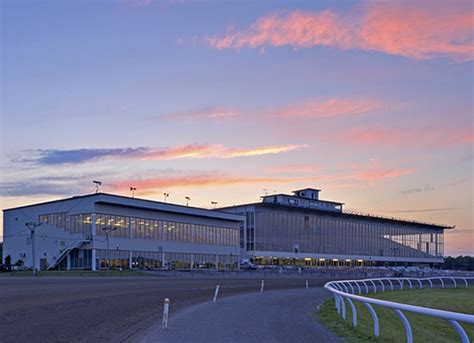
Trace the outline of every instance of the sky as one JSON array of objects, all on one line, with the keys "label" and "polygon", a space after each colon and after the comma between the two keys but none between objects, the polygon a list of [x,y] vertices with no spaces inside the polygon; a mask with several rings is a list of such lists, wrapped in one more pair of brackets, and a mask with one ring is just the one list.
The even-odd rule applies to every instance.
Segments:
[{"label": "sky", "polygon": [[50,1],[2,0],[1,5],[1,76],[0,205],[1,209],[94,192],[93,180],[102,181],[101,191],[130,196],[130,187],[136,187],[136,197],[163,201],[163,193],[169,193],[168,202],[186,204],[185,196],[191,197],[190,205],[209,208],[214,200],[221,206],[260,201],[260,196],[308,187],[321,188],[321,199],[344,202],[347,210],[457,226],[446,234],[445,254],[474,254],[473,166],[474,122],[473,77],[474,43],[473,4],[469,1],[223,1],[152,0]]}]

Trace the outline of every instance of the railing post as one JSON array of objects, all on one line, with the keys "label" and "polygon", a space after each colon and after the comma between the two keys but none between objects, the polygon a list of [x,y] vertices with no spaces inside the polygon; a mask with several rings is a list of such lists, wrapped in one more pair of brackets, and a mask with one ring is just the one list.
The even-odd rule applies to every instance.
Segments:
[{"label": "railing post", "polygon": [[441,288],[444,288],[444,282],[442,278],[440,277],[439,279],[441,283]]},{"label": "railing post", "polygon": [[344,297],[341,297],[342,311],[342,317],[345,321],[346,317],[346,311],[345,306]]},{"label": "railing post", "polygon": [[452,325],[459,335],[461,339],[462,343],[468,343],[470,342],[469,338],[467,334],[460,324],[456,321],[452,320],[448,320],[448,322]]},{"label": "railing post", "polygon": [[402,321],[406,331],[407,339],[407,343],[413,343],[413,336],[412,332],[411,327],[407,318],[403,313],[403,312],[397,309],[392,309]]},{"label": "railing post", "polygon": [[372,284],[374,288],[374,293],[377,293],[377,289],[376,285],[373,280],[369,279],[369,280]]},{"label": "railing post", "polygon": [[261,281],[261,286],[260,293],[263,293],[264,289],[264,280]]},{"label": "railing post", "polygon": [[357,325],[357,313],[356,308],[354,304],[350,298],[347,298],[347,300],[349,303],[350,304],[353,316],[353,320],[352,322],[354,327],[358,326]]},{"label": "railing post", "polygon": [[454,285],[454,288],[457,288],[457,283],[454,277],[451,277],[452,280]]},{"label": "railing post", "polygon": [[355,283],[358,289],[358,294],[361,294],[362,293],[361,288],[358,282],[356,280]]},{"label": "railing post", "polygon": [[389,279],[386,280],[389,282],[392,292],[394,290],[392,281]]},{"label": "railing post", "polygon": [[354,291],[354,289],[350,282],[348,282],[349,287],[350,286],[352,293],[352,294],[356,293]]},{"label": "railing post", "polygon": [[410,279],[408,278],[406,279],[409,284],[410,289],[413,289],[413,287]]},{"label": "railing post", "polygon": [[368,286],[367,285],[365,281],[363,280],[360,281],[364,284],[366,290],[366,294],[370,293],[369,292]]},{"label": "railing post", "polygon": [[349,293],[347,286],[346,287],[345,283],[341,282],[341,284],[344,288],[346,293]]},{"label": "railing post", "polygon": [[423,288],[422,283],[423,282],[419,279],[416,279],[418,282],[421,290]]},{"label": "railing post", "polygon": [[430,288],[433,288],[433,284],[430,278],[428,278],[428,280],[430,284]]},{"label": "railing post", "polygon": [[382,292],[386,291],[385,290],[384,284],[382,280],[381,279],[377,280],[381,283],[382,288]]},{"label": "railing post", "polygon": [[379,335],[379,323],[377,315],[373,307],[368,303],[364,303],[364,304],[368,309],[370,313],[374,323],[374,334],[377,338]]},{"label": "railing post", "polygon": [[465,283],[465,287],[467,288],[468,286],[468,282],[465,277],[464,279],[463,277],[463,279]]},{"label": "railing post", "polygon": [[397,279],[398,283],[399,281],[400,286],[400,290],[403,290],[403,280],[401,279]]}]

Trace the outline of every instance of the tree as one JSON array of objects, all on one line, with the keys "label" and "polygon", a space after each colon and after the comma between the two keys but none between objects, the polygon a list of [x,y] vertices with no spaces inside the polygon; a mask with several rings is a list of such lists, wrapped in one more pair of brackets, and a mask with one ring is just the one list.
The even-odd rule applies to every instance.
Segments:
[{"label": "tree", "polygon": [[453,257],[449,256],[445,258],[445,262],[444,267],[445,269],[458,270],[474,271],[474,257],[472,256],[463,256],[461,255],[457,257]]},{"label": "tree", "polygon": [[9,255],[8,254],[5,258],[5,265],[11,265],[11,256]]}]

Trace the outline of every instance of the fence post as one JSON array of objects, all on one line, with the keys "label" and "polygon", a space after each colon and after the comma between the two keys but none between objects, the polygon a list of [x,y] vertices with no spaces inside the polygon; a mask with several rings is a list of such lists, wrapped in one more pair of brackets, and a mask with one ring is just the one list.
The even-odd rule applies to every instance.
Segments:
[{"label": "fence post", "polygon": [[368,303],[364,303],[364,304],[368,309],[370,313],[374,323],[374,334],[377,338],[379,335],[379,323],[377,315],[373,307]]},{"label": "fence post", "polygon": [[217,300],[218,295],[220,286],[218,285],[217,284],[215,291],[213,300],[214,304]]},{"label": "fence post", "polygon": [[263,293],[264,289],[264,280],[262,280],[261,283],[261,288],[260,293]]},{"label": "fence post", "polygon": [[459,335],[461,339],[462,343],[469,343],[470,341],[468,336],[465,331],[460,324],[456,321],[452,320],[448,320],[448,322],[452,325]]},{"label": "fence post", "polygon": [[392,309],[402,321],[406,331],[407,339],[407,343],[413,343],[413,336],[412,332],[411,327],[407,318],[403,313],[403,312],[397,309]]},{"label": "fence post", "polygon": [[353,316],[353,326],[356,327],[357,325],[357,312],[354,304],[350,298],[347,298],[347,300],[349,303],[350,304]]},{"label": "fence post", "polygon": [[457,288],[457,283],[454,277],[450,278],[452,279],[454,286],[454,288]]},{"label": "fence post", "polygon": [[168,324],[168,320],[169,306],[169,299],[167,298],[165,298],[164,302],[163,317],[163,321],[162,326],[163,324],[163,329],[166,329]]},{"label": "fence post", "polygon": [[307,279],[305,285],[306,283],[306,289],[308,289],[309,288],[308,281]]},{"label": "fence post", "polygon": [[392,281],[389,279],[386,280],[389,282],[392,292],[394,290]]}]

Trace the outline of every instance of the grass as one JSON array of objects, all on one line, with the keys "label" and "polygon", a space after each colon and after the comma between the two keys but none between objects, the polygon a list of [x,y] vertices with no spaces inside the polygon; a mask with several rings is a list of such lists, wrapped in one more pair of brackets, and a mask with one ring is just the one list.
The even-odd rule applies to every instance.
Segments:
[{"label": "grass", "polygon": [[[349,342],[406,342],[406,335],[404,327],[400,319],[391,310],[377,306],[373,306],[379,318],[380,336],[375,338],[373,330],[373,322],[367,308],[359,302],[355,302],[358,325],[355,329],[352,325],[352,313],[350,305],[346,302],[346,317],[345,321],[337,314],[333,298],[324,302],[318,313],[318,318],[336,334]],[[414,305],[470,314],[474,314],[474,287],[467,288],[445,289],[430,289],[378,292],[379,293],[366,295],[374,298]],[[411,325],[415,342],[428,342],[432,343],[445,342],[459,342],[460,338],[452,326],[445,320],[411,313],[404,311]],[[461,324],[473,342],[474,340],[474,324]]]},{"label": "grass", "polygon": [[[130,270],[118,271],[120,270],[111,270],[109,275],[109,272],[103,270],[94,272],[89,270],[77,270],[67,271],[52,270],[48,271],[41,271],[36,273],[37,277],[50,276],[62,276],[66,277],[71,276],[149,276],[149,274],[140,271]],[[4,272],[0,273],[0,277],[27,277],[32,276],[32,271],[18,271],[16,272]]]}]

